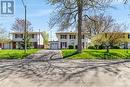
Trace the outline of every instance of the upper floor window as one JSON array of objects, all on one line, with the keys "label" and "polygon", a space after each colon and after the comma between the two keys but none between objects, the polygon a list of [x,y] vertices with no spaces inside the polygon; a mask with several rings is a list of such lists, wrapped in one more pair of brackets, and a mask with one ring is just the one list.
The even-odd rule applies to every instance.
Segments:
[{"label": "upper floor window", "polygon": [[128,34],[128,39],[130,39],[130,34]]},{"label": "upper floor window", "polygon": [[123,38],[125,38],[125,34],[123,32],[122,37]]},{"label": "upper floor window", "polygon": [[82,35],[82,39],[86,38],[85,37],[85,35]]},{"label": "upper floor window", "polygon": [[31,37],[34,38],[34,34],[32,34]]},{"label": "upper floor window", "polygon": [[62,35],[61,34],[60,39],[67,39],[67,35]]},{"label": "upper floor window", "polygon": [[15,34],[15,38],[23,38],[23,34]]},{"label": "upper floor window", "polygon": [[76,35],[70,35],[70,39],[76,39]]}]

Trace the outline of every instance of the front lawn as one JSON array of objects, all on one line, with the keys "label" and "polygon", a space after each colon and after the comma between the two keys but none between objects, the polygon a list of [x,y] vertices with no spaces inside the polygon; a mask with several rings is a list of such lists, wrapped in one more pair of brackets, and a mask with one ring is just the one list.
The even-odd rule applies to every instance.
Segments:
[{"label": "front lawn", "polygon": [[106,54],[106,50],[92,50],[88,49],[86,50],[82,50],[84,51],[80,54],[77,54],[76,50],[62,50],[63,57],[66,58],[81,59],[130,59],[130,50],[122,49],[110,49],[109,55],[107,52]]},{"label": "front lawn", "polygon": [[27,51],[27,53],[24,52],[24,50],[0,50],[0,59],[22,59],[27,56],[31,54],[35,53],[39,50],[37,49],[31,49]]}]

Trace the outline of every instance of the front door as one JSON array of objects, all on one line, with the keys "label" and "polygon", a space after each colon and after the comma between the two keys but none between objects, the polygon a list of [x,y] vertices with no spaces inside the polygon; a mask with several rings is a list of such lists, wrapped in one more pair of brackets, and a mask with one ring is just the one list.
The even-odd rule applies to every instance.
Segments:
[{"label": "front door", "polygon": [[16,42],[13,42],[13,49],[16,49]]},{"label": "front door", "polygon": [[0,42],[0,48],[2,48],[2,44]]},{"label": "front door", "polygon": [[67,42],[61,42],[61,49],[67,48]]}]

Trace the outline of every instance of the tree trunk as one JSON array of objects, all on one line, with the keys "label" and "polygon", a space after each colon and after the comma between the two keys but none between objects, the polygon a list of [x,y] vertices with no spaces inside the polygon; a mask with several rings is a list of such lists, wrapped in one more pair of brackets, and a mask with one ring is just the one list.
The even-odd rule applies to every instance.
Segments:
[{"label": "tree trunk", "polygon": [[82,0],[77,0],[78,12],[78,47],[77,52],[80,53],[82,52],[82,36],[81,32],[82,26],[82,16],[83,4],[82,6],[83,2]]},{"label": "tree trunk", "polygon": [[107,46],[107,53],[109,53],[109,46]]}]

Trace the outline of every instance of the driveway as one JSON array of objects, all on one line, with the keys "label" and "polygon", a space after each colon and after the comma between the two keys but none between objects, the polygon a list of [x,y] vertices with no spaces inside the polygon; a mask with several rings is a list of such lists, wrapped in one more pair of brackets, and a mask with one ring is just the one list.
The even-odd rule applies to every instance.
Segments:
[{"label": "driveway", "polygon": [[[128,60],[122,61],[124,60],[118,61],[107,61],[99,60],[95,61],[85,60],[80,60],[64,59],[60,58],[60,59],[44,61],[32,61],[26,62],[25,60],[17,61],[8,61],[0,62],[1,63],[0,68],[0,87],[130,87],[130,60]],[[38,55],[50,52],[52,51],[41,51],[37,53]],[[53,51],[58,53],[61,51]]]},{"label": "driveway", "polygon": [[40,60],[44,60],[55,59],[63,58],[62,53],[62,51],[60,50],[41,50],[36,53],[28,56],[26,59]]}]

